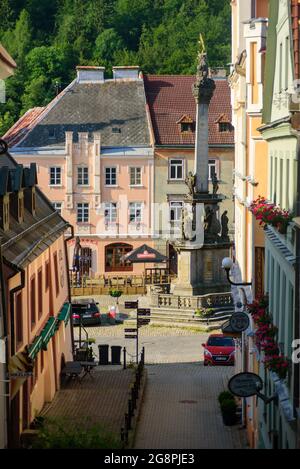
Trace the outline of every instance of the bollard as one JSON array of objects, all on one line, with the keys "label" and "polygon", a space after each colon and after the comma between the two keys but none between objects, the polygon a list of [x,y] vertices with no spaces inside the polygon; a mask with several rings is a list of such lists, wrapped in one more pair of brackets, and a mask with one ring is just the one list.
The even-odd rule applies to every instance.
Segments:
[{"label": "bollard", "polygon": [[123,351],[123,369],[126,370],[126,349],[124,346]]}]

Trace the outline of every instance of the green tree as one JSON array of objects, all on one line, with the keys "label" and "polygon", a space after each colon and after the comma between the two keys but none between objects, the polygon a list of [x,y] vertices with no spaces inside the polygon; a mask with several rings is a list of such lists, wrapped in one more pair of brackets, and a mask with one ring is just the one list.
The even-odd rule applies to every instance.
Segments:
[{"label": "green tree", "polygon": [[8,31],[2,35],[2,41],[4,45],[20,67],[23,65],[24,59],[27,52],[29,51],[32,44],[32,32],[30,20],[30,16],[26,10],[22,10],[19,17],[13,30]]},{"label": "green tree", "polygon": [[109,66],[113,65],[113,62],[116,52],[124,48],[124,43],[122,39],[116,31],[112,28],[105,30],[101,33],[98,36],[95,43],[94,58],[97,63],[105,66]]}]

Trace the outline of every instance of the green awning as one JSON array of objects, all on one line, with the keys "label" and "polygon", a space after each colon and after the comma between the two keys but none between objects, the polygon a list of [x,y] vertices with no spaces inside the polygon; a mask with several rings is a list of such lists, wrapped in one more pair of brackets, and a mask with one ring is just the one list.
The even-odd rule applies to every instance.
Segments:
[{"label": "green awning", "polygon": [[49,342],[55,333],[56,329],[56,323],[57,321],[55,317],[50,317],[46,325],[41,333],[42,340],[43,344],[43,349],[46,350]]},{"label": "green awning", "polygon": [[67,325],[70,318],[71,306],[71,304],[66,302],[60,311],[57,317],[58,321],[64,321],[65,323],[65,325]]},{"label": "green awning", "polygon": [[35,358],[42,348],[43,344],[43,339],[41,335],[37,336],[34,341],[29,347],[29,353],[28,355],[30,359],[34,360]]}]

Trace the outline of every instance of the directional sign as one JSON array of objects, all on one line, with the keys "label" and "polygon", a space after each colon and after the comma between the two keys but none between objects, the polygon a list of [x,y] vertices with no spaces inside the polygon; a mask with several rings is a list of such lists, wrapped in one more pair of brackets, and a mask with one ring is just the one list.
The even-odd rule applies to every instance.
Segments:
[{"label": "directional sign", "polygon": [[243,332],[247,330],[250,324],[250,320],[248,315],[246,313],[242,312],[236,312],[231,316],[230,321],[230,325],[233,331],[236,332]]},{"label": "directional sign", "polygon": [[125,339],[137,339],[137,335],[125,335]]},{"label": "directional sign", "polygon": [[151,310],[149,309],[145,309],[139,308],[137,311],[138,316],[150,316],[151,314]]},{"label": "directional sign", "polygon": [[129,301],[125,302],[125,309],[137,309],[138,307],[138,301],[134,301],[130,302]]},{"label": "directional sign", "polygon": [[137,329],[135,328],[131,328],[133,329],[126,329],[124,330],[125,334],[128,333],[133,333],[137,332]]},{"label": "directional sign", "polygon": [[256,395],[263,387],[263,382],[260,376],[256,374],[248,372],[240,373],[232,377],[229,382],[228,385],[229,390],[235,395],[239,397],[248,397]]},{"label": "directional sign", "polygon": [[138,322],[138,326],[147,325],[150,323],[150,319],[140,319],[139,317]]}]

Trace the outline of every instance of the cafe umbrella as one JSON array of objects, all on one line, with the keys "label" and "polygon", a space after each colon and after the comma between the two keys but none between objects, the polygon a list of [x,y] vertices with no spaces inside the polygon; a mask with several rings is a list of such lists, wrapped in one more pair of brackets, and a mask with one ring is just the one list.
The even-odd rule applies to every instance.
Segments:
[{"label": "cafe umbrella", "polygon": [[167,263],[168,258],[153,248],[145,244],[131,251],[122,257],[122,261],[125,263],[135,264],[140,263],[144,263],[144,275],[145,273],[145,263]]}]

